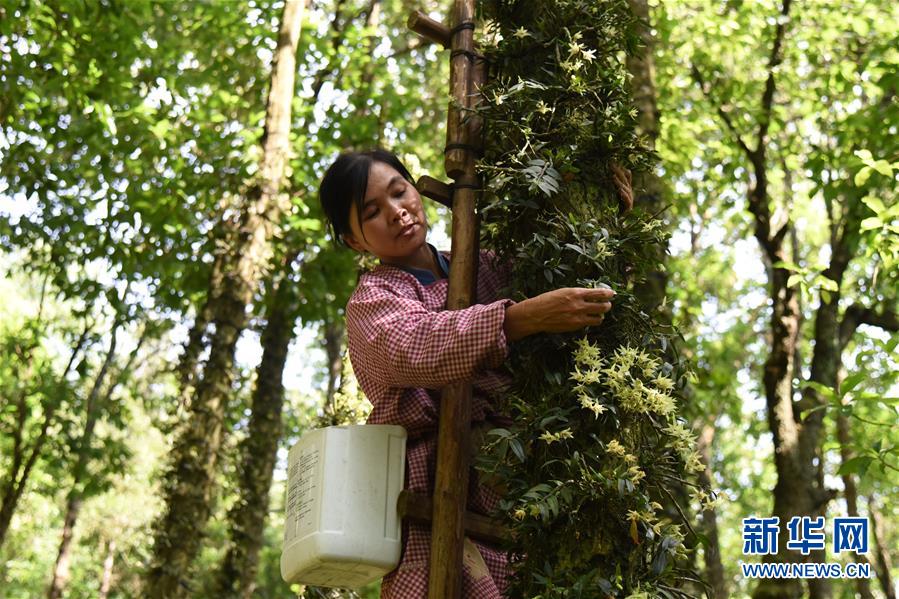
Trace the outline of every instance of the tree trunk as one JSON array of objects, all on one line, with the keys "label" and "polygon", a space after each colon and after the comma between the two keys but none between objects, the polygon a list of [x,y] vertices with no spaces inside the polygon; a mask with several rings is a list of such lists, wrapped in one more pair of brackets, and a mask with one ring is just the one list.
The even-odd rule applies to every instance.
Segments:
[{"label": "tree trunk", "polygon": [[868,498],[868,508],[869,516],[872,527],[872,534],[874,541],[877,564],[877,568],[876,573],[882,590],[886,599],[897,599],[894,582],[891,575],[892,565],[891,555],[885,543],[885,532],[882,519],[876,502],[872,496]]},{"label": "tree trunk", "polygon": [[130,355],[127,366],[119,373],[119,377],[107,386],[104,396],[100,398],[100,390],[104,386],[109,370],[115,359],[118,332],[122,325],[121,321],[117,320],[112,328],[109,348],[91,389],[86,404],[86,417],[85,426],[77,446],[77,460],[73,470],[72,485],[67,497],[63,531],[48,593],[48,599],[57,599],[62,596],[70,577],[71,545],[77,520],[85,498],[84,484],[91,458],[90,449],[97,420],[102,415],[104,406],[108,403],[114,390],[124,377],[124,373],[130,370],[146,338],[148,330],[146,327],[134,350]]},{"label": "tree trunk", "polygon": [[[815,342],[811,365],[810,380],[832,388],[836,387],[841,355],[839,344],[839,320],[838,316],[839,290],[848,260],[845,244],[837,243],[832,249],[831,263],[824,275],[837,283],[838,290],[822,300],[815,316]],[[807,479],[805,492],[809,511],[805,514],[815,517],[826,515],[826,505],[833,496],[818,478],[815,462],[823,468],[823,456],[821,450],[823,423],[827,401],[815,389],[808,387],[803,391],[801,407],[812,407],[801,421],[801,429],[799,441],[799,461],[805,472],[815,468],[813,481]],[[808,579],[809,595],[813,599],[825,599],[831,596],[831,585],[828,579]],[[826,549],[810,553],[809,560],[815,562],[826,562]]]},{"label": "tree trunk", "polygon": [[[213,310],[214,302],[221,293],[223,278],[222,270],[225,256],[225,251],[216,244],[215,259],[211,270],[207,296],[202,307],[198,311],[191,329],[182,354],[180,358],[177,372],[179,381],[179,405],[186,408],[197,383],[199,358],[205,345],[204,341],[214,315]],[[228,227],[223,226],[222,230],[227,231]],[[221,245],[227,246],[227,241]]]},{"label": "tree trunk", "polygon": [[107,544],[107,553],[104,562],[100,588],[98,594],[98,599],[105,599],[108,595],[111,585],[116,546],[115,540],[109,540]]},{"label": "tree trunk", "polygon": [[[340,387],[340,380],[343,365],[342,350],[344,342],[345,326],[341,318],[337,315],[327,321],[324,327],[324,338],[328,369],[328,378],[324,410],[325,416],[333,419],[336,414],[335,395]],[[339,424],[335,420],[332,424]]]},{"label": "tree trunk", "polygon": [[32,469],[46,441],[48,428],[52,421],[55,412],[51,411],[45,417],[39,434],[24,465],[14,463],[11,476],[3,487],[2,491],[3,495],[0,504],[0,546],[2,546],[6,536],[18,503],[23,493]]},{"label": "tree trunk", "polygon": [[216,593],[217,597],[251,598],[255,589],[259,550],[263,543],[264,526],[268,512],[270,490],[278,445],[282,430],[283,376],[289,345],[292,340],[298,302],[297,285],[289,278],[290,266],[296,257],[295,253],[285,259],[284,274],[276,289],[262,336],[263,356],[258,367],[248,434],[240,448],[241,457],[239,499],[229,514],[230,527],[228,549],[216,581]]},{"label": "tree trunk", "polygon": [[[642,54],[638,56],[628,56],[626,60],[627,69],[632,76],[632,91],[634,102],[638,110],[637,131],[646,141],[651,149],[655,149],[655,144],[659,134],[659,112],[656,101],[654,57],[655,42],[652,31],[648,0],[629,0],[630,9],[641,22],[638,27],[643,46]],[[633,184],[635,195],[635,207],[653,214],[662,211],[663,183],[655,171],[634,173]],[[663,303],[667,282],[667,273],[660,268],[647,274],[646,281],[638,285],[635,293],[649,312],[656,309]],[[662,247],[655,261],[664,266],[666,255]],[[670,314],[664,319],[670,323]]]},{"label": "tree trunk", "polygon": [[47,595],[49,599],[58,599],[62,594],[70,579],[71,545],[74,535],[74,530],[83,501],[81,495],[73,489],[67,497],[64,527],[49,589]]},{"label": "tree trunk", "polygon": [[[792,384],[793,361],[797,345],[799,315],[795,290],[786,285],[790,272],[785,269],[772,267],[775,262],[788,260],[783,251],[782,244],[766,237],[757,225],[757,236],[766,241],[762,243],[771,275],[769,286],[773,307],[769,333],[769,354],[765,364],[763,377],[769,426],[773,436],[774,456],[777,478],[774,493],[773,515],[779,517],[781,531],[777,554],[765,556],[765,561],[796,562],[796,554],[788,550],[783,539],[788,538],[786,525],[793,516],[812,515],[813,507],[808,491],[815,487],[816,473],[812,465],[803,463],[800,446],[800,426],[793,411]],[[767,579],[761,581],[754,594],[755,599],[799,597],[803,591],[799,580],[783,579]],[[768,202],[766,193],[756,202]]]},{"label": "tree trunk", "polygon": [[214,300],[214,333],[210,355],[189,407],[187,423],[180,432],[172,453],[172,465],[166,475],[164,486],[164,512],[156,526],[152,561],[147,576],[147,595],[158,598],[183,597],[190,593],[189,578],[190,567],[200,547],[203,530],[210,514],[217,460],[223,437],[223,422],[231,392],[236,343],[247,323],[247,310],[269,258],[273,224],[279,220],[284,202],[279,196],[289,145],[290,118],[296,68],[296,56],[302,12],[302,0],[287,0],[282,15],[268,98],[259,183],[248,192],[241,214],[233,253],[226,258],[221,295]]},{"label": "tree trunk", "polygon": [[[840,446],[841,463],[845,464],[852,458],[850,426],[849,420],[843,414],[837,414],[837,435]],[[844,495],[847,506],[847,517],[859,517],[855,476],[848,472],[842,475],[842,479],[844,486]],[[874,599],[870,588],[870,584],[867,578],[857,578],[856,583],[856,588],[861,599]],[[859,555],[853,552],[852,557],[856,563],[869,563],[865,555]]]},{"label": "tree trunk", "polygon": [[[716,513],[714,509],[702,511],[703,528],[709,542],[709,546],[705,548],[706,580],[711,588],[710,599],[724,599],[728,597],[726,581],[721,556]],[[698,476],[701,486],[706,489],[712,489],[711,467],[712,463],[712,446],[716,429],[712,423],[706,423],[701,430],[697,444],[697,450],[700,455],[700,460],[706,468]]]},{"label": "tree trunk", "polygon": [[[797,562],[798,556],[786,548],[787,524],[793,516],[814,516],[824,509],[828,497],[819,486],[818,469],[812,460],[819,455],[821,410],[811,412],[808,428],[801,421],[799,412],[794,412],[792,383],[801,316],[796,289],[788,285],[790,271],[776,265],[790,260],[784,241],[792,226],[789,220],[780,224],[772,217],[768,185],[768,165],[767,146],[776,89],[776,72],[783,59],[783,48],[792,0],[783,0],[779,19],[775,22],[773,40],[767,65],[767,77],[761,99],[754,148],[750,148],[725,110],[717,106],[717,113],[751,165],[754,178],[747,199],[749,211],[753,217],[753,233],[759,243],[768,274],[769,296],[771,300],[771,315],[768,337],[768,355],[764,367],[763,381],[769,426],[772,433],[777,480],[774,491],[773,515],[780,518],[780,533],[777,555],[765,555],[764,562]],[[762,579],[753,593],[754,599],[797,598],[803,593],[800,581],[793,579]],[[695,64],[692,69],[693,76],[705,95],[711,98],[711,90]],[[827,581],[810,585],[818,596],[827,596]],[[816,322],[816,336],[827,336],[826,321]],[[819,357],[819,371],[822,365]]]}]

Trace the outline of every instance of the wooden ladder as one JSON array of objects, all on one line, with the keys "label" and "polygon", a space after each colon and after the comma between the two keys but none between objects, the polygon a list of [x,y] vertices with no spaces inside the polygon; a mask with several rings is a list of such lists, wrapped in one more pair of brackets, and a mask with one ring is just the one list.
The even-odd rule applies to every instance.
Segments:
[{"label": "wooden ladder", "polygon": [[[474,166],[483,146],[480,119],[465,115],[460,107],[473,108],[479,99],[479,89],[485,80],[486,70],[483,58],[474,52],[474,16],[475,0],[454,0],[451,28],[418,11],[411,15],[408,25],[416,33],[450,50],[450,80],[452,99],[448,113],[445,158],[446,175],[454,182],[448,185],[430,177],[422,177],[417,184],[420,193],[452,208],[452,260],[450,270],[447,309],[454,310],[470,307],[475,299],[478,261],[478,225],[476,213],[476,197],[482,186]],[[463,543],[466,536],[496,544],[506,536],[503,527],[484,516],[466,512],[469,475],[469,442],[471,411],[471,382],[463,382],[443,388],[438,429],[437,467],[433,498],[403,491],[397,508],[401,516],[414,521],[431,523],[429,599],[461,599]]]}]

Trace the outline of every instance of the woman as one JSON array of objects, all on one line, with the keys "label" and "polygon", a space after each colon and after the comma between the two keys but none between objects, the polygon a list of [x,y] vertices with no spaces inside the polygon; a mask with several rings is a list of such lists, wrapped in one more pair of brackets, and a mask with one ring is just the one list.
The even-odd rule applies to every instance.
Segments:
[{"label": "woman", "polygon": [[[382,150],[342,154],[327,171],[320,186],[320,198],[335,239],[357,251],[370,253],[380,259],[380,265],[362,275],[346,309],[348,342],[351,362],[360,385],[373,406],[368,423],[403,425],[408,432],[406,490],[432,494],[436,459],[436,436],[440,388],[456,381],[472,381],[472,427],[483,429],[504,421],[492,406],[508,381],[496,370],[507,356],[509,343],[540,332],[561,333],[601,324],[615,291],[608,289],[562,288],[517,302],[501,297],[504,271],[495,265],[489,252],[480,252],[476,304],[466,309],[446,311],[450,253],[440,253],[426,241],[428,226],[420,197],[407,170],[394,155]],[[404,547],[400,565],[383,579],[381,597],[426,598],[430,533],[428,525],[403,523]],[[504,553],[487,545],[465,541],[463,597],[496,599],[502,596],[509,567]],[[490,514],[500,496],[480,482],[471,470],[467,510]],[[620,173],[615,177],[623,196],[629,197],[630,188]]]}]

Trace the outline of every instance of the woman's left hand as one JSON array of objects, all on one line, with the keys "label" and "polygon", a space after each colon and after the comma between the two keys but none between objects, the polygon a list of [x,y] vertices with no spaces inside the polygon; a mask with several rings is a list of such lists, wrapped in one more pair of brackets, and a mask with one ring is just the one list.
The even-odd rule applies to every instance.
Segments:
[{"label": "woman's left hand", "polygon": [[611,165],[611,170],[613,175],[613,179],[620,199],[622,213],[631,210],[633,206],[632,174],[629,170],[613,162]]}]

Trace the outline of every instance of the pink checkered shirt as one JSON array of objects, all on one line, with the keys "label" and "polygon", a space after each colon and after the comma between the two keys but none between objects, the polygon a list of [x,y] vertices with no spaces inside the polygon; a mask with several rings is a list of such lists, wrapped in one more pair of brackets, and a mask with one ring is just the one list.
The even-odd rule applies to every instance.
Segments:
[{"label": "pink checkered shirt", "polygon": [[[483,250],[480,255],[476,304],[464,310],[446,311],[448,282],[447,278],[423,286],[413,274],[392,266],[380,265],[361,277],[346,309],[349,352],[354,372],[373,409],[367,421],[372,424],[396,424],[404,426],[408,433],[405,489],[432,495],[436,463],[436,438],[440,389],[452,382],[469,380],[473,382],[472,423],[501,423],[504,419],[494,411],[492,400],[506,389],[509,377],[495,371],[507,356],[508,348],[503,329],[505,308],[515,302],[499,297],[507,279],[506,269],[496,267],[491,254]],[[404,549],[399,566],[382,580],[381,598],[420,599],[427,596],[430,541],[430,526],[403,522]],[[501,599],[509,571],[506,555],[493,547],[475,542],[490,574],[476,579],[468,567],[463,568],[463,597],[473,599]],[[471,469],[467,510],[489,514],[499,499],[497,493],[479,483],[477,473]]]}]

